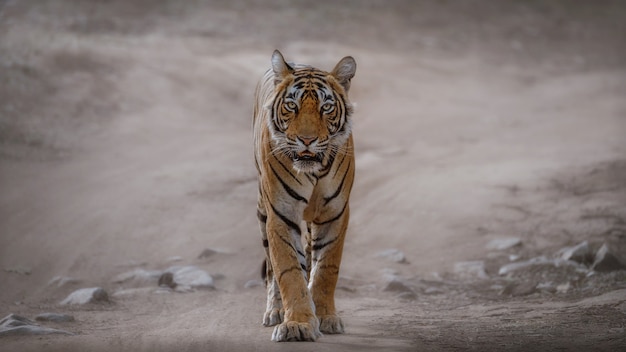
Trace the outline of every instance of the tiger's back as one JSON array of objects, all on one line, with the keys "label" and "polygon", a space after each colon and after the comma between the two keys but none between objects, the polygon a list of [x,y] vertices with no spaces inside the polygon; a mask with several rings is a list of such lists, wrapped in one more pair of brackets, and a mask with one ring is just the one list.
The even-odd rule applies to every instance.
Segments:
[{"label": "tiger's back", "polygon": [[255,161],[259,176],[259,192],[257,212],[266,256],[267,307],[262,324],[276,327],[271,338],[276,341],[315,340],[322,333],[343,333],[343,323],[336,313],[334,295],[349,216],[349,198],[354,176],[354,160],[350,118],[352,108],[347,95],[357,65],[351,57],[342,58],[331,73],[308,66],[287,64],[280,53],[276,50],[272,58],[272,67],[259,82],[255,95],[254,126]]}]

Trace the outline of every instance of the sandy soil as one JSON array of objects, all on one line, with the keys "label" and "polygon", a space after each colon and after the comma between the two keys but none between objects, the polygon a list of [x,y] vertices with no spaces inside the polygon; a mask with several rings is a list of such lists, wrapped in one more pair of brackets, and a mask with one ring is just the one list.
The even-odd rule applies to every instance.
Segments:
[{"label": "sandy soil", "polygon": [[[593,250],[607,242],[623,261],[626,251],[626,7],[624,2],[514,1],[349,1],[345,2],[267,1],[156,2],[154,1],[0,1],[0,316],[14,313],[30,317],[48,311],[74,314],[77,322],[45,325],[72,331],[74,336],[13,336],[0,339],[1,351],[176,351],[237,350],[279,351],[540,350],[616,350],[626,345],[626,272],[584,274],[564,268],[527,269],[510,276],[499,276],[497,268],[511,261],[554,255],[560,248],[588,240]],[[346,335],[321,337],[317,343],[271,343],[271,330],[260,325],[265,302],[263,287],[243,288],[246,281],[258,279],[263,253],[255,217],[256,177],[252,159],[251,126],[252,93],[275,47],[291,60],[329,69],[343,56],[352,54],[359,64],[350,97],[356,102],[355,127],[357,173],[351,205],[352,217],[345,252],[337,303],[347,325]],[[128,286],[112,282],[115,276],[133,268],[164,269],[174,255],[217,276],[216,289],[156,295],[145,290],[107,302],[73,308],[58,303],[76,288],[101,286],[111,294]],[[391,272],[407,282],[416,297],[383,290]],[[520,237],[522,245],[501,252],[485,248],[490,239]],[[484,261],[486,276],[455,272],[455,262]],[[389,247],[403,250],[409,263],[396,263],[376,256]],[[46,284],[57,274],[81,279],[80,283],[57,288]],[[545,282],[567,285],[554,292],[531,289]],[[220,251],[212,257],[197,259],[205,247]]]}]

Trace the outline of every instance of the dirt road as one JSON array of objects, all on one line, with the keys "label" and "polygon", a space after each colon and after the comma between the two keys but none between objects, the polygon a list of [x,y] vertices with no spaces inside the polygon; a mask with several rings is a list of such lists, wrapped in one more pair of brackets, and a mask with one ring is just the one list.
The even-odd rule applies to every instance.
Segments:
[{"label": "dirt road", "polygon": [[[231,351],[414,351],[617,350],[626,345],[626,270],[591,271],[589,263],[575,264],[556,261],[560,249],[587,241],[593,254],[605,243],[618,260],[626,262],[626,8],[621,1],[571,2],[429,1],[268,2],[222,1],[197,2],[100,1],[1,2],[0,14],[0,315],[17,314],[31,318],[42,312],[70,313],[76,320],[69,323],[40,323],[75,335],[0,336],[1,351]],[[290,60],[330,69],[344,55],[353,55],[359,63],[350,98],[358,105],[354,114],[357,172],[351,203],[351,219],[336,302],[346,324],[346,335],[322,336],[317,343],[271,343],[271,329],[261,327],[265,289],[256,285],[263,255],[255,214],[256,173],[252,159],[251,117],[254,87],[276,47]],[[214,277],[216,289],[158,293],[156,281],[118,281],[119,275],[135,269],[162,270],[173,265],[195,265]],[[70,292],[83,287],[104,287],[111,302],[74,306],[58,305]],[[503,266],[544,257],[545,262],[500,275]],[[491,240],[518,238],[520,243],[501,250],[488,246]],[[400,263],[378,254],[387,249],[399,249],[407,259]],[[78,280],[59,287],[48,282],[57,275]],[[198,258],[204,249],[213,249],[213,255]]]}]

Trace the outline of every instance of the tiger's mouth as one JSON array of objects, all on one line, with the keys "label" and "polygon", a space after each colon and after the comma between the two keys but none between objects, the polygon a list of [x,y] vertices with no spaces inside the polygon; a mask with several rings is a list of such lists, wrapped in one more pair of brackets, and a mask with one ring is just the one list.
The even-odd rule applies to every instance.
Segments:
[{"label": "tiger's mouth", "polygon": [[295,154],[293,158],[294,161],[309,162],[322,162],[324,156],[320,153],[314,153],[310,151],[306,150]]}]

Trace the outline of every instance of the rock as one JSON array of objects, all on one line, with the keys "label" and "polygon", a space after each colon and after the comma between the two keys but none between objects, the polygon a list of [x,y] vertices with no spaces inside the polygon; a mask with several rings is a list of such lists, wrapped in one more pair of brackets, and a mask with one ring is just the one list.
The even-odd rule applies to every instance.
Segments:
[{"label": "rock", "polygon": [[574,267],[578,271],[582,272],[586,272],[587,268],[583,265],[569,260],[564,260],[560,258],[556,259],[549,259],[544,256],[540,256],[524,261],[512,263],[502,266],[499,270],[499,275],[505,275],[519,270],[528,269],[532,267],[538,266],[547,265],[555,267],[560,267],[567,266]]},{"label": "rock", "polygon": [[536,292],[537,288],[537,284],[534,282],[524,282],[520,283],[512,283],[506,286],[500,294],[505,295],[516,297],[526,296]]},{"label": "rock", "polygon": [[611,252],[607,244],[605,242],[600,249],[596,252],[595,259],[591,267],[592,270],[602,272],[606,272],[619,270],[626,269],[626,265],[621,262],[616,255]]},{"label": "rock", "polygon": [[198,259],[202,259],[207,258],[217,253],[218,253],[218,251],[208,248],[206,249],[205,249],[198,255]]},{"label": "rock", "polygon": [[40,335],[55,334],[74,335],[73,333],[61,330],[43,327],[28,319],[15,314],[11,314],[0,320],[0,337],[4,336],[27,335]]},{"label": "rock", "polygon": [[76,284],[80,282],[81,281],[75,278],[62,276],[55,276],[48,282],[48,286],[55,286],[58,288],[71,284]]},{"label": "rock", "polygon": [[563,248],[557,252],[557,256],[564,260],[571,260],[583,264],[589,264],[593,262],[593,254],[588,244],[588,241],[584,241],[579,244],[575,246]]},{"label": "rock", "polygon": [[139,285],[150,284],[156,283],[163,272],[156,270],[147,270],[142,268],[138,268],[118,275],[113,279],[113,283],[130,283]]},{"label": "rock", "polygon": [[166,262],[170,263],[182,261],[184,259],[180,256],[173,256],[168,258],[167,257]]},{"label": "rock", "polygon": [[53,313],[43,313],[36,316],[34,320],[41,321],[47,321],[60,323],[67,322],[71,322],[75,321],[75,320],[74,316],[65,314]]},{"label": "rock", "polygon": [[173,289],[178,285],[174,282],[173,276],[174,278],[173,273],[169,272],[164,272],[160,277],[158,282],[158,286],[161,287],[169,287]]},{"label": "rock", "polygon": [[173,274],[173,281],[176,285],[176,291],[187,291],[188,289],[201,288],[215,289],[213,278],[205,271],[194,266],[173,266],[164,271]]},{"label": "rock", "polygon": [[454,272],[462,277],[467,278],[472,278],[487,279],[489,278],[485,270],[485,265],[483,261],[468,261],[466,262],[459,262],[455,263],[454,268]]},{"label": "rock", "polygon": [[244,288],[249,289],[249,288],[253,288],[266,285],[265,284],[265,282],[261,280],[249,280],[244,284]]},{"label": "rock", "polygon": [[77,290],[71,293],[67,298],[63,300],[60,304],[65,305],[82,305],[90,303],[103,302],[107,302],[109,301],[107,292],[103,289],[99,287],[93,288],[85,288]]},{"label": "rock", "polygon": [[386,283],[382,291],[394,292],[405,293],[407,292],[414,293],[413,289],[409,286],[407,282],[400,277],[395,275],[385,275]]},{"label": "rock", "polygon": [[492,250],[504,250],[512,248],[518,246],[522,244],[522,242],[520,238],[512,237],[510,238],[506,238],[494,239],[488,242],[486,246],[487,249]]},{"label": "rock", "polygon": [[21,275],[29,275],[33,272],[32,271],[30,268],[21,266],[16,266],[18,267],[5,268],[4,270],[9,273],[13,273]]},{"label": "rock", "polygon": [[397,249],[387,249],[376,254],[376,257],[381,257],[394,262],[399,263],[408,264],[408,262],[405,257],[404,253]]},{"label": "rock", "polygon": [[417,299],[417,295],[415,292],[411,291],[412,292],[403,292],[394,297],[396,297],[398,299],[408,301],[412,301]]},{"label": "rock", "polygon": [[567,283],[556,286],[556,292],[559,293],[564,294],[562,293],[567,293],[571,287],[571,285],[568,281]]}]

